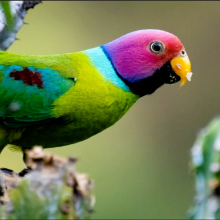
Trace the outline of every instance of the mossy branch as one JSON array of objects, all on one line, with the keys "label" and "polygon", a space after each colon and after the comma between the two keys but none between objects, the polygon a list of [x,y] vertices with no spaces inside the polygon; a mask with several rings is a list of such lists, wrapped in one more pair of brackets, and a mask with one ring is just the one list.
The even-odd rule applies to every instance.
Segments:
[{"label": "mossy branch", "polygon": [[94,196],[92,192],[93,186],[93,182],[89,180],[86,174],[77,173],[75,166],[77,159],[73,158],[66,159],[43,151],[41,147],[36,147],[31,150],[27,151],[27,157],[26,164],[32,170],[23,170],[19,174],[7,169],[1,169],[0,180],[1,198],[0,196],[1,207],[0,218],[3,219],[88,219],[92,213],[95,200]]},{"label": "mossy branch", "polygon": [[34,8],[34,6],[43,1],[0,1],[0,50],[4,51],[7,50],[10,45],[16,40],[16,36],[18,32],[24,23],[24,19],[28,10],[31,8]]}]

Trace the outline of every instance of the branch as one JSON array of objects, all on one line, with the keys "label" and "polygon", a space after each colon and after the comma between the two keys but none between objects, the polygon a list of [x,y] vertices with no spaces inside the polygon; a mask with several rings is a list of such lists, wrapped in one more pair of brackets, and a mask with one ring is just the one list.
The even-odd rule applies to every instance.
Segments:
[{"label": "branch", "polygon": [[92,191],[93,187],[93,182],[89,180],[86,174],[77,173],[75,166],[77,159],[73,158],[66,159],[52,154],[48,152],[44,152],[41,147],[36,147],[32,150],[27,151],[27,157],[26,164],[32,170],[23,170],[19,174],[7,169],[1,169],[0,178],[1,187],[0,188],[1,198],[0,196],[1,207],[0,218],[3,219],[84,219],[89,218],[92,212],[95,201]]},{"label": "branch", "polygon": [[16,36],[21,27],[24,23],[24,19],[27,12],[30,8],[34,8],[35,5],[41,2],[42,1],[1,1],[0,8],[0,50],[4,51],[8,49],[9,46],[16,40]]}]

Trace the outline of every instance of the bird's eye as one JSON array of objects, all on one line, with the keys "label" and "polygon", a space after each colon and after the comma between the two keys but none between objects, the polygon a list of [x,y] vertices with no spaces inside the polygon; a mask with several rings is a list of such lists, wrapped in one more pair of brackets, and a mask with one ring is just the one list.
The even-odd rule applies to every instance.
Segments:
[{"label": "bird's eye", "polygon": [[150,45],[150,50],[154,53],[160,53],[164,51],[164,45],[160,42],[152,42]]}]

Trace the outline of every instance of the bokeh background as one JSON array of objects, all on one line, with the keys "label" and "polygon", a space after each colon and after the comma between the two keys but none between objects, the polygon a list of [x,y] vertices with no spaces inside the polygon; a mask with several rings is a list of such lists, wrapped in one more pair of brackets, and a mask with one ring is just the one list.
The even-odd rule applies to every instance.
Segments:
[{"label": "bokeh background", "polygon": [[[69,53],[83,50],[101,45],[129,32],[141,29],[153,28],[166,30],[178,36],[183,43],[191,60],[193,73],[192,82],[188,83],[183,88],[179,89],[179,84],[173,85],[165,85],[153,94],[140,99],[120,121],[110,128],[87,140],[77,144],[48,150],[54,153],[64,156],[76,156],[80,159],[77,165],[78,171],[88,173],[91,178],[95,180],[95,192],[97,201],[92,219],[178,219],[185,218],[185,213],[193,202],[194,192],[194,182],[189,170],[190,151],[199,130],[203,127],[215,116],[220,114],[220,30],[220,2],[213,2],[209,1],[203,2],[148,2],[130,1],[88,2],[48,1],[36,6],[34,10],[30,10],[24,20],[30,25],[24,25],[17,36],[20,40],[15,42],[7,51],[18,53],[37,55]],[[10,168],[19,171],[23,168],[22,155],[5,149],[0,157],[0,166]]]}]

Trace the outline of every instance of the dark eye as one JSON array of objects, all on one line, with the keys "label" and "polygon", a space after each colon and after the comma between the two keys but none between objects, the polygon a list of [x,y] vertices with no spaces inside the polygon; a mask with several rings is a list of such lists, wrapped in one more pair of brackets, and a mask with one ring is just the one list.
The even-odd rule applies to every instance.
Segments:
[{"label": "dark eye", "polygon": [[150,48],[153,53],[158,53],[163,52],[164,48],[164,45],[160,42],[153,42],[150,44]]}]

